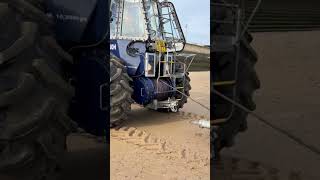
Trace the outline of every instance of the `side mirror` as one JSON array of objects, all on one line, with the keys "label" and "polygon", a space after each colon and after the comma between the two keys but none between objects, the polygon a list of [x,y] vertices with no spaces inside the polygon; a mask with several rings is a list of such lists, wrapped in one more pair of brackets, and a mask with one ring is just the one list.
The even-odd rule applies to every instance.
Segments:
[{"label": "side mirror", "polygon": [[170,52],[176,51],[179,52],[183,51],[184,47],[186,43],[185,37],[183,32],[174,6],[173,3],[166,1],[162,1],[164,2],[159,3],[160,11],[162,17],[162,21],[161,26],[162,24],[163,33],[167,43],[168,44],[170,48],[167,48],[167,51]]}]

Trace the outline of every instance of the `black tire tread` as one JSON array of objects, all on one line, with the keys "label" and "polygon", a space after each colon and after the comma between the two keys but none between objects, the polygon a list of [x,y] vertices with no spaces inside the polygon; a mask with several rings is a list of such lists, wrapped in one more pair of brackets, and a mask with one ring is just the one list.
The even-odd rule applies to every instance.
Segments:
[{"label": "black tire tread", "polygon": [[[254,38],[247,31],[241,40],[240,47],[240,52],[236,88],[236,92],[235,100],[239,103],[251,110],[255,110],[256,106],[253,100],[253,94],[260,86],[260,82],[254,67],[257,61],[257,55],[253,48],[250,44]],[[235,136],[240,132],[247,130],[247,113],[236,107],[235,108],[233,113],[226,123],[224,123],[217,125],[216,132],[217,137],[214,138],[214,150],[219,151],[225,147],[229,147],[233,145]],[[224,52],[212,52],[215,60],[214,69],[212,73],[214,82],[233,80],[234,78],[236,49]],[[231,104],[219,97],[213,94],[213,119],[225,118],[229,116]],[[233,36],[235,32],[234,26],[219,24],[214,29],[214,34],[217,34],[225,36]],[[227,20],[231,18],[230,10],[221,9],[217,11],[219,18],[225,18],[220,20]],[[225,95],[231,97],[232,93],[232,86],[226,87],[212,87]],[[215,0],[219,2],[221,0]]]},{"label": "black tire tread", "polygon": [[112,55],[111,54],[110,63],[110,98],[111,96],[110,103],[110,108],[111,106],[110,115],[110,127],[114,127],[118,125],[127,119],[128,113],[130,112],[131,108],[131,104],[134,102],[132,98],[133,88],[131,88],[130,83],[132,80],[128,75],[126,71],[126,67],[122,64],[118,58]]},{"label": "black tire tread", "polygon": [[[185,95],[180,94],[182,93],[176,92],[179,94],[177,98],[181,98],[181,99],[178,104],[178,108],[180,109],[183,108],[184,104],[186,104],[188,102],[188,98],[190,95],[190,91],[192,88],[190,84],[191,78],[190,80],[189,73],[190,72],[186,72],[184,80],[185,82],[183,91],[184,89],[184,92],[183,92]],[[187,96],[187,97],[185,96],[186,94]],[[177,83],[179,83],[178,81]]]},{"label": "black tire tread", "polygon": [[[2,25],[0,31],[0,81],[1,85],[0,90],[0,180],[3,176],[15,179],[37,180],[55,177],[55,171],[66,149],[66,136],[72,131],[76,130],[76,124],[67,116],[67,110],[72,96],[74,92],[73,87],[68,84],[68,78],[65,74],[63,66],[67,63],[72,64],[72,57],[62,50],[56,42],[50,31],[51,22],[42,10],[41,0],[16,0],[12,1],[0,0],[0,24]],[[48,47],[55,52],[48,51]]]}]

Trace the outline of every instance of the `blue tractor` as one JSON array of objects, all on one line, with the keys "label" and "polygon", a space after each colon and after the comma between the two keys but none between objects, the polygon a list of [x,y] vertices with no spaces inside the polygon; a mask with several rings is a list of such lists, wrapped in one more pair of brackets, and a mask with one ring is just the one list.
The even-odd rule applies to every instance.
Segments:
[{"label": "blue tractor", "polygon": [[110,125],[115,126],[125,119],[133,102],[150,109],[164,111],[177,112],[187,101],[191,87],[189,83],[190,79],[187,72],[189,62],[187,58],[182,58],[180,52],[184,49],[185,43],[185,38],[174,6],[171,2],[165,1],[160,2],[156,0],[112,0],[110,7],[111,11],[110,28],[110,50],[111,54],[110,71],[111,85],[110,83],[111,102]]},{"label": "blue tractor", "polygon": [[[178,52],[183,50],[185,41],[173,4],[166,1],[160,2],[153,0],[42,0],[0,0],[0,179],[42,180],[54,177],[67,147],[66,142],[68,134],[76,131],[80,127],[88,133],[98,136],[105,136],[109,130],[109,118],[111,125],[116,125],[127,117],[131,105],[134,101],[146,107],[158,110],[166,109],[175,112],[186,103],[190,87],[186,63],[177,61]],[[111,53],[108,52],[109,44]]]}]

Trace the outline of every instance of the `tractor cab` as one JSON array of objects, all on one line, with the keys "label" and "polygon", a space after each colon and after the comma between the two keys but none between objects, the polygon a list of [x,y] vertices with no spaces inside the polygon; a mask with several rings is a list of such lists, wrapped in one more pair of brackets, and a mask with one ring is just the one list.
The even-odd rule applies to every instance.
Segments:
[{"label": "tractor cab", "polygon": [[144,42],[145,43],[154,50],[157,50],[157,46],[153,43],[163,44],[166,49],[162,49],[169,52],[179,52],[183,50],[185,44],[185,40],[176,12],[174,6],[171,2],[165,1],[160,2],[157,0],[112,0],[110,8],[111,8],[110,31],[110,39],[115,40],[124,40]]}]

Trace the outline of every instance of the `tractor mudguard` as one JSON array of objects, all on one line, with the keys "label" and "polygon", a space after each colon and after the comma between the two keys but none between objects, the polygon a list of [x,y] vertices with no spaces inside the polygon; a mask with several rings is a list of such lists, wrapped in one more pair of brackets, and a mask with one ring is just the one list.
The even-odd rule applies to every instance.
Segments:
[{"label": "tractor mudguard", "polygon": [[[109,81],[108,76],[109,70],[108,65],[106,59],[105,51],[102,49],[96,49],[98,50],[87,51],[82,54],[78,57],[74,67],[75,81],[75,96],[71,106],[70,112],[73,119],[78,123],[79,127],[83,129],[87,132],[94,135],[99,136],[103,136],[109,129],[107,124],[109,117],[109,110],[101,104],[101,101],[109,102],[108,98],[109,96]],[[101,92],[103,86],[106,91],[105,92]]]},{"label": "tractor mudguard", "polygon": [[53,19],[55,23],[55,32],[57,40],[65,47],[69,47],[82,44],[93,44],[98,42],[104,38],[109,30],[109,27],[107,22],[108,12],[107,8],[108,4],[106,0],[80,0],[76,1],[72,0],[47,0],[45,7],[47,16]]}]

